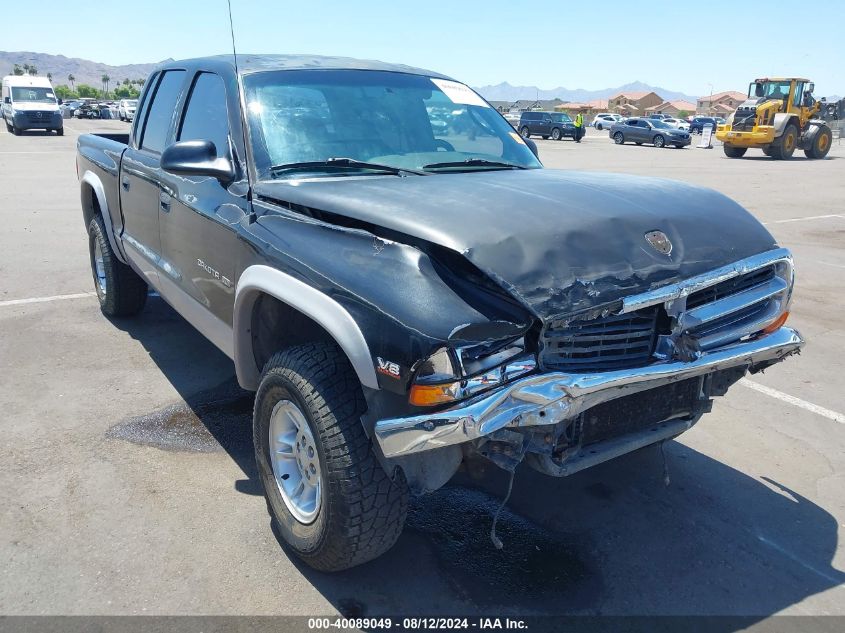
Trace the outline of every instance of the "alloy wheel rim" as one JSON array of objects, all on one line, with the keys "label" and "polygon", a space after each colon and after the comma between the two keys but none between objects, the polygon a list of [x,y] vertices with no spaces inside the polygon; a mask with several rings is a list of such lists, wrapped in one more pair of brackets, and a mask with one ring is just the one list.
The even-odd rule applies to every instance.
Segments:
[{"label": "alloy wheel rim", "polygon": [[269,428],[269,445],[271,465],[278,490],[287,508],[299,523],[309,524],[314,521],[320,509],[322,494],[322,474],[316,442],[304,414],[296,404],[288,400],[281,400],[275,406],[271,414]]},{"label": "alloy wheel rim", "polygon": [[94,272],[97,291],[98,295],[103,299],[107,293],[107,281],[106,277],[103,253],[102,249],[98,240],[95,241],[94,256]]}]

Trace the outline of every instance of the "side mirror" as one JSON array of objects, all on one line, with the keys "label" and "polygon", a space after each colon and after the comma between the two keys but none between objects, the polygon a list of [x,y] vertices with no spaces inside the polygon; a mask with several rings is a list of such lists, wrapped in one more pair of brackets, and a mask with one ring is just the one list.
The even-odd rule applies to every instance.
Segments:
[{"label": "side mirror", "polygon": [[814,91],[814,84],[812,81],[811,84],[810,82],[805,90],[806,95],[807,94],[812,94]]},{"label": "side mirror", "polygon": [[527,145],[530,150],[535,156],[535,157],[539,159],[539,154],[537,146],[535,142],[531,139],[523,138],[523,142]]},{"label": "side mirror", "polygon": [[6,98],[5,96],[3,102],[6,104],[10,104],[11,102],[10,97],[7,96]]},{"label": "side mirror", "polygon": [[224,157],[218,157],[216,147],[212,141],[192,140],[189,141],[179,141],[166,148],[161,157],[161,168],[168,173],[185,176],[206,176],[215,178],[225,184],[235,179],[235,170],[230,160]]}]

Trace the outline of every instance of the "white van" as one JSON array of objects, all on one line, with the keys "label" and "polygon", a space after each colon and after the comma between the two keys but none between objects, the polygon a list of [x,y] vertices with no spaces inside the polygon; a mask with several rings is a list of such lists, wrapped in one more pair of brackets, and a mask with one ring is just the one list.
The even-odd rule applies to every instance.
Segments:
[{"label": "white van", "polygon": [[61,100],[56,97],[48,77],[8,75],[2,79],[2,115],[8,131],[18,136],[22,130],[36,129],[55,130],[58,135],[63,135],[63,120],[59,107]]}]

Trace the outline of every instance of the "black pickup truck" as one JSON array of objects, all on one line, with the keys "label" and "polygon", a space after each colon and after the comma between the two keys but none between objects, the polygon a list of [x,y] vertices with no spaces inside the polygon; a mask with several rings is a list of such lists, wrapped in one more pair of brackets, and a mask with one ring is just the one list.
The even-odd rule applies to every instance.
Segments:
[{"label": "black pickup truck", "polygon": [[720,193],[672,181],[543,169],[532,142],[521,138],[497,111],[465,85],[433,72],[385,63],[301,56],[227,56],[168,63],[149,76],[130,135],[84,135],[79,138],[77,164],[94,281],[103,313],[114,318],[140,313],[151,287],[233,360],[239,384],[255,392],[254,437],[257,464],[270,509],[287,544],[310,565],[323,570],[340,570],[376,557],[393,545],[402,528],[409,496],[441,488],[465,459],[486,459],[512,472],[521,461],[549,475],[562,476],[683,433],[736,381],[799,350],[804,341],[786,325],[793,284],[793,259],[749,213]]}]

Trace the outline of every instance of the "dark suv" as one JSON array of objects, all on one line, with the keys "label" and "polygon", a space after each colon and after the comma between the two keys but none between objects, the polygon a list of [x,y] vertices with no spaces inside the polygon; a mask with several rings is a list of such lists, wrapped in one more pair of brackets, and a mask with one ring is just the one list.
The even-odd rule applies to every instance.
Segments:
[{"label": "dark suv", "polygon": [[532,135],[538,135],[545,139],[560,140],[566,136],[575,140],[576,131],[573,121],[567,114],[555,112],[532,111],[522,113],[518,127],[520,135],[524,138],[528,138]]},{"label": "dark suv", "polygon": [[711,125],[715,133],[718,122],[716,118],[712,117],[703,117],[695,116],[690,123],[690,133],[696,133],[701,134],[705,125]]}]

